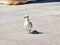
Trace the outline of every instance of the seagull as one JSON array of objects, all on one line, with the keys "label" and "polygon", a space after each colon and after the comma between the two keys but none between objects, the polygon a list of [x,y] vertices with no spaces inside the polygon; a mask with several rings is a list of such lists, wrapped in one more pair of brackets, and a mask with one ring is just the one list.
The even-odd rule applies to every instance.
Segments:
[{"label": "seagull", "polygon": [[25,19],[24,26],[26,30],[30,33],[32,28],[32,22],[30,22],[29,17],[29,15],[25,15],[24,18]]}]

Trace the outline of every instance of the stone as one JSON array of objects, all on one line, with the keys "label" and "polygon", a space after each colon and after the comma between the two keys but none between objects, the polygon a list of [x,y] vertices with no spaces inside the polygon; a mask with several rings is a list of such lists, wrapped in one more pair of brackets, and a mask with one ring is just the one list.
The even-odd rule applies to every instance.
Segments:
[{"label": "stone", "polygon": [[12,5],[24,4],[28,2],[27,0],[0,0],[0,4]]}]

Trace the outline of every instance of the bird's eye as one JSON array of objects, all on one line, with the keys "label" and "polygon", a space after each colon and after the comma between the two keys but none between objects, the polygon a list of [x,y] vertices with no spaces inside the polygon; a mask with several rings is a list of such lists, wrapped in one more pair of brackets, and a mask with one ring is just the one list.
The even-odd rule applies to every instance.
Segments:
[{"label": "bird's eye", "polygon": [[29,17],[28,15],[27,17]]}]

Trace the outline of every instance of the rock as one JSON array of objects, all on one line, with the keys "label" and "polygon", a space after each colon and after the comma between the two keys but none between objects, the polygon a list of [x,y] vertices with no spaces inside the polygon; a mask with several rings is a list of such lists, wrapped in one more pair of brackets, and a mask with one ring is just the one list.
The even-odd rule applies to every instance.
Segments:
[{"label": "rock", "polygon": [[0,4],[12,5],[14,5],[23,4],[29,2],[26,0],[0,0]]}]

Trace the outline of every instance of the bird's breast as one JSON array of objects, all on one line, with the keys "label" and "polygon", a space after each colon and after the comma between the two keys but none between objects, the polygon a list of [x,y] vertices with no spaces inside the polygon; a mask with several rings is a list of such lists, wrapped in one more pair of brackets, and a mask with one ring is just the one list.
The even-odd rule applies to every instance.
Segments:
[{"label": "bird's breast", "polygon": [[28,23],[27,20],[24,24],[25,28],[28,24]]}]

